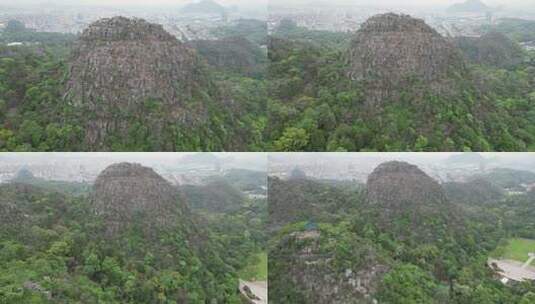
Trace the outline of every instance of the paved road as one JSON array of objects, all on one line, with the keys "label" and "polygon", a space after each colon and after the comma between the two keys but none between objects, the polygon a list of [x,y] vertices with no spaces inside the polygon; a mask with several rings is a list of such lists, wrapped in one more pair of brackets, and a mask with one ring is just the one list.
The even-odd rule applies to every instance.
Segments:
[{"label": "paved road", "polygon": [[239,283],[239,288],[242,293],[245,294],[243,290],[244,287],[247,286],[249,287],[253,294],[255,294],[261,300],[254,300],[252,301],[256,304],[267,304],[268,302],[268,286],[266,281],[247,282],[247,281],[240,280]]},{"label": "paved road", "polygon": [[502,275],[509,279],[512,279],[516,281],[535,280],[535,267],[525,266],[520,262],[515,261],[511,260],[496,260],[490,259],[488,263],[495,263],[501,271]]}]

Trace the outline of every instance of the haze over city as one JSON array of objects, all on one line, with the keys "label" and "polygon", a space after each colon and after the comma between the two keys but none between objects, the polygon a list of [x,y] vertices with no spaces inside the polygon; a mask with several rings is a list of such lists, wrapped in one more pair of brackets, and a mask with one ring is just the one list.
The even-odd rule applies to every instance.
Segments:
[{"label": "haze over city", "polygon": [[[156,0],[148,2],[141,0],[80,0],[73,4],[73,1],[63,0],[50,0],[46,1],[36,0],[23,0],[15,2],[8,0],[0,0],[0,5],[12,6],[49,5],[78,6],[83,6],[87,5],[92,6],[182,6],[191,3],[199,2],[200,1],[182,0]],[[217,2],[222,5],[227,6],[246,6],[265,5],[269,2],[266,0],[222,0]]]},{"label": "haze over city", "polygon": [[[331,1],[321,0],[293,0],[289,1],[279,0],[272,0],[268,2],[271,5],[314,5],[337,6],[341,5],[362,6],[393,7],[444,7],[459,3],[466,2],[462,0],[409,0],[400,2],[395,0],[379,0],[375,1],[359,0],[335,0]],[[531,0],[485,0],[484,3],[490,6],[499,7],[533,7],[535,1]]]}]

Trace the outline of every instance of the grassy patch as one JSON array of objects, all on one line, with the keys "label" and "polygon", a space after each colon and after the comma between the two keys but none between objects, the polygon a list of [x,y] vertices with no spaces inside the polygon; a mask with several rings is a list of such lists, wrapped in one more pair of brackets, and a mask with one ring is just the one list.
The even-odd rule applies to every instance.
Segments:
[{"label": "grassy patch", "polygon": [[508,240],[507,244],[506,244],[497,248],[493,254],[493,256],[499,258],[515,260],[521,262],[525,262],[528,258],[528,253],[532,252],[535,253],[535,240],[518,238]]},{"label": "grassy patch", "polygon": [[247,264],[239,273],[240,278],[247,281],[266,281],[268,273],[267,260],[267,252],[263,252],[255,255],[251,256],[247,262]]}]

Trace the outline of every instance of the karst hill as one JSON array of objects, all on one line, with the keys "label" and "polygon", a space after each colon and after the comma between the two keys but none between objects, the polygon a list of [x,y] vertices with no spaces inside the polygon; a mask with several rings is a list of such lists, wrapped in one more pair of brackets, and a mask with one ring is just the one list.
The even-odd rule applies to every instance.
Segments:
[{"label": "karst hill", "polygon": [[367,183],[367,198],[369,203],[374,204],[379,204],[391,210],[402,208],[407,204],[415,205],[426,204],[443,204],[447,199],[441,185],[416,166],[405,162],[392,161],[380,165],[369,175]]},{"label": "karst hill", "polygon": [[[388,231],[403,238],[417,236],[420,241],[427,241],[434,242],[439,234],[443,232],[448,234],[462,226],[462,221],[456,208],[448,199],[441,185],[416,166],[405,162],[392,161],[381,164],[368,176],[367,187],[367,204],[369,208],[377,212],[379,226]],[[443,224],[452,229],[443,230]]]},{"label": "karst hill", "polygon": [[444,184],[444,188],[449,199],[453,202],[476,204],[481,204],[481,205],[494,203],[500,200],[504,197],[504,190],[487,179],[475,177],[465,182],[450,182]]},{"label": "karst hill", "polygon": [[468,61],[474,64],[477,64],[500,68],[511,68],[521,64],[524,60],[525,55],[520,45],[502,33],[494,31],[491,31],[479,37],[458,37],[455,39],[455,43],[462,51]]},{"label": "karst hill", "polygon": [[[88,150],[111,150],[113,143],[126,145],[137,137],[144,138],[153,149],[162,150],[174,150],[184,148],[188,145],[199,145],[199,139],[207,134],[217,134],[222,128],[231,129],[226,120],[231,115],[222,103],[230,98],[223,97],[219,89],[211,79],[204,62],[195,50],[185,45],[163,29],[161,25],[153,24],[141,19],[131,19],[123,17],[114,17],[99,20],[92,24],[83,32],[73,48],[70,60],[65,96],[66,101],[76,107],[85,123],[85,142]],[[211,135],[214,142],[206,143],[213,149],[223,149],[225,141],[216,141],[225,134]],[[210,125],[216,119],[218,124]]]},{"label": "karst hill", "polygon": [[[0,185],[0,237],[3,245],[8,244],[18,250],[18,255],[25,259],[33,260],[37,256],[46,257],[39,259],[43,266],[36,267],[34,263],[17,262],[31,271],[18,271],[19,277],[9,283],[25,293],[32,292],[25,286],[47,286],[33,291],[38,294],[44,291],[49,295],[47,302],[77,302],[81,301],[98,302],[100,296],[89,291],[67,292],[71,288],[46,285],[46,281],[74,282],[77,290],[82,286],[112,286],[121,291],[107,295],[110,301],[121,303],[131,302],[142,303],[170,302],[175,303],[237,303],[238,278],[234,267],[228,263],[224,245],[211,235],[206,227],[199,225],[198,217],[191,214],[186,201],[175,187],[150,168],[130,163],[118,163],[108,167],[97,177],[90,195],[77,197],[26,184],[12,183]],[[142,282],[158,282],[154,288],[142,289]],[[132,290],[125,294],[126,274],[132,283]],[[105,273],[104,267],[113,268],[113,275]],[[28,301],[16,299],[8,303],[27,303]],[[47,269],[57,269],[52,274]],[[82,277],[83,283],[76,281]],[[35,294],[32,298],[39,299]]]},{"label": "karst hill", "polygon": [[[205,293],[215,296],[218,292],[214,285],[207,286],[215,280],[220,282],[231,279],[219,271],[226,268],[232,273],[231,267],[222,260],[218,251],[220,244],[210,237],[210,233],[199,224],[199,218],[191,212],[187,201],[178,189],[150,168],[138,164],[128,163],[119,163],[111,165],[100,173],[94,184],[91,200],[91,208],[96,217],[102,221],[102,228],[96,237],[113,246],[119,246],[129,254],[133,256],[144,257],[149,251],[154,257],[156,265],[170,267],[183,266],[185,271],[190,273],[197,272],[190,278],[206,288]],[[178,297],[178,302],[182,304],[182,297],[191,292],[185,289]],[[237,280],[231,280],[233,285],[237,285]],[[205,278],[216,276],[214,280]]]},{"label": "karst hill", "polygon": [[[13,238],[22,242],[28,242],[32,240],[32,227],[42,225],[64,225],[66,215],[69,211],[70,207],[69,203],[64,195],[53,191],[49,191],[43,188],[26,183],[23,181],[12,181],[12,182],[0,185],[0,237],[6,237]],[[46,216],[42,216],[44,212],[48,212]]]},{"label": "karst hill", "polygon": [[374,103],[381,102],[389,98],[395,98],[399,96],[401,90],[406,89],[415,83],[420,83],[435,94],[446,94],[454,92],[456,85],[452,75],[466,72],[462,56],[455,46],[448,41],[422,20],[413,18],[407,15],[388,13],[374,16],[367,20],[357,32],[353,39],[348,54],[349,76],[352,80],[364,82],[370,101]]},{"label": "karst hill", "polygon": [[449,7],[447,11],[450,13],[484,13],[492,11],[492,9],[480,0],[466,0],[465,2],[453,4],[453,5]]},{"label": "karst hill", "polygon": [[191,222],[189,211],[187,205],[182,199],[177,189],[152,169],[138,164],[124,163],[118,163],[110,166],[100,173],[94,184],[92,196],[92,203],[96,214],[104,220],[107,236],[115,237],[137,225],[141,225],[145,236],[150,237],[159,230],[164,230]]}]

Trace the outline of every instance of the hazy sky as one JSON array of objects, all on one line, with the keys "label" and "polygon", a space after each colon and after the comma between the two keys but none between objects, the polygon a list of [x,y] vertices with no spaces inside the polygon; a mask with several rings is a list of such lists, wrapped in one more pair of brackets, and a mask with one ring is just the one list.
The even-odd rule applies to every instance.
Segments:
[{"label": "hazy sky", "polygon": [[[445,7],[455,3],[461,3],[465,0],[405,0],[401,1],[397,0],[215,0],[219,3],[226,6],[235,5],[249,9],[264,8],[267,4],[280,5],[316,5],[320,4],[327,5],[352,5],[365,6],[401,8],[420,7],[424,8],[439,7]],[[0,0],[0,6],[24,6],[40,4],[56,4],[72,6],[81,5],[122,7],[141,6],[147,7],[170,6],[181,6],[187,3],[199,1],[197,0],[153,0],[149,1],[145,0]],[[483,2],[492,7],[503,7],[512,9],[525,8],[531,8],[535,9],[535,0],[483,0]]]},{"label": "hazy sky", "polygon": [[[448,6],[457,3],[461,3],[465,0],[406,0],[402,1],[396,0],[270,0],[270,3],[283,5],[296,3],[300,4],[321,3],[333,4],[356,5],[383,6],[387,6],[398,7],[402,6],[406,7],[411,6]],[[486,4],[490,6],[505,6],[510,7],[535,5],[535,0],[481,0]]]},{"label": "hazy sky", "polygon": [[[28,162],[29,163],[48,163],[63,162],[71,164],[77,163],[90,166],[93,161],[110,163],[125,162],[129,162],[140,163],[145,165],[158,164],[168,166],[176,166],[187,165],[182,160],[183,156],[195,154],[187,152],[181,153],[117,153],[98,152],[94,153],[0,153],[0,166],[5,163],[7,164],[15,162],[20,163]],[[229,152],[225,153],[211,153],[224,161],[225,168],[244,168],[265,171],[267,166],[267,155],[264,153],[233,153]]]},{"label": "hazy sky", "polygon": [[[157,6],[161,5],[170,6],[174,5],[179,6],[196,1],[186,0],[149,0],[151,1],[143,0],[74,0],[76,1],[68,0],[16,0],[18,1],[10,0],[0,0],[0,5],[13,6],[20,5],[51,4],[67,5],[71,6],[78,5],[95,5],[102,6],[100,5],[113,6]],[[266,5],[268,0],[217,0],[217,2],[223,5],[238,5],[242,6],[261,5]]]},{"label": "hazy sky", "polygon": [[[349,165],[360,171],[369,173],[377,166],[381,163],[395,160],[408,162],[419,166],[423,166],[422,169],[429,168],[437,168],[441,169],[448,168],[452,164],[448,161],[451,156],[464,154],[459,152],[429,153],[378,153],[372,152],[370,153],[283,153],[269,154],[269,160],[268,167],[270,172],[273,167],[277,172],[282,167],[286,167],[286,170],[290,170],[297,166],[311,166],[312,170],[324,171],[326,176],[333,176],[333,174],[340,174],[339,170],[345,170]],[[488,166],[494,168],[498,167],[532,171],[535,172],[535,153],[479,153],[486,161]]]}]

